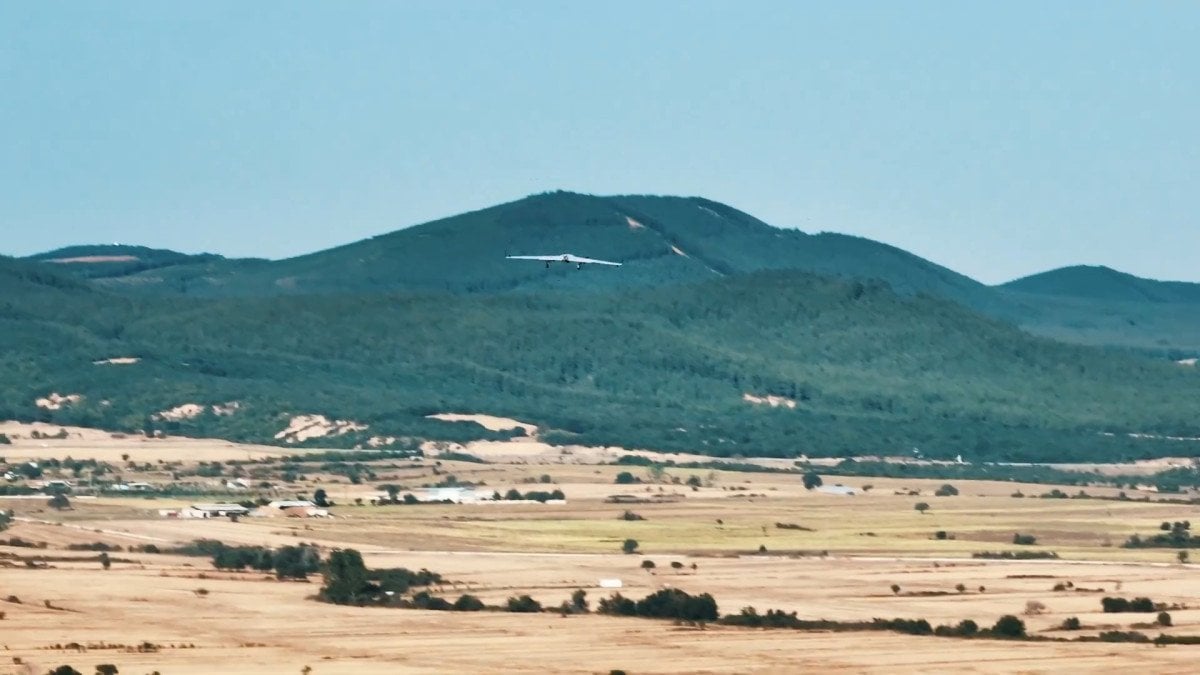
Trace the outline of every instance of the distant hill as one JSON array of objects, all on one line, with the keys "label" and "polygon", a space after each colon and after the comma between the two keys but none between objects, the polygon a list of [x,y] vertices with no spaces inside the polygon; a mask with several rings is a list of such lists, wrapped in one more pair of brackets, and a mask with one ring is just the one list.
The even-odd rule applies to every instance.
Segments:
[{"label": "distant hill", "polygon": [[[334,248],[284,260],[231,260],[209,255],[192,256],[137,247],[74,247],[36,256],[40,260],[61,260],[53,266],[122,293],[204,297],[257,297],[287,295],[413,292],[482,293],[562,291],[605,293],[692,283],[772,269],[791,269],[844,279],[883,281],[901,295],[925,294],[952,300],[981,313],[1013,323],[1030,332],[1070,342],[1131,349],[1161,357],[1184,358],[1200,355],[1200,313],[1175,305],[1200,302],[1200,284],[1149,281],[1104,268],[1065,268],[991,288],[903,250],[863,238],[774,227],[736,208],[704,198],[630,195],[605,197],[553,191],[449,217]],[[623,261],[622,269],[553,267],[506,260],[505,254],[552,254],[565,252]]]},{"label": "distant hill", "polygon": [[[925,295],[898,295],[881,283],[835,280],[792,270],[710,276],[707,280],[587,295],[558,291],[487,294],[420,291],[209,298],[139,296],[95,289],[49,267],[0,258],[0,309],[0,409],[0,418],[35,419],[128,431],[157,427],[171,433],[271,442],[294,414],[320,414],[370,425],[368,430],[319,442],[323,444],[362,445],[372,436],[462,439],[487,434],[480,427],[425,419],[436,412],[481,412],[515,417],[540,425],[552,441],[698,451],[719,456],[904,454],[1030,461],[1104,460],[1192,453],[1190,442],[1128,437],[1129,433],[1200,437],[1194,402],[1200,394],[1200,370],[1036,338],[948,301]],[[165,420],[155,414],[187,403],[204,406],[193,419]],[[83,397],[57,411],[39,407],[33,401],[52,393]],[[794,402],[777,408],[746,401],[746,394]]]},{"label": "distant hill", "polygon": [[1125,347],[1178,359],[1200,356],[1200,284],[1145,279],[1104,267],[1077,266],[1054,270],[1009,282],[995,288],[1009,304],[992,313],[1011,321],[1031,332],[1067,341],[1102,346]]},{"label": "distant hill", "polygon": [[[732,207],[701,198],[628,196],[610,198],[555,191],[419,225],[339,247],[285,260],[247,264],[219,261],[206,266],[151,270],[106,284],[148,291],[179,292],[200,296],[265,295],[287,293],[434,290],[461,293],[556,289],[594,291],[692,282],[765,269],[797,269],[842,277],[885,280],[901,293],[927,292],[974,305],[987,305],[994,297],[986,286],[901,250],[865,239],[833,234],[810,235],[797,230],[776,228]],[[563,252],[624,261],[622,270],[551,268],[505,260],[505,254],[553,254]]]},{"label": "distant hill", "polygon": [[1045,295],[1111,302],[1190,303],[1200,303],[1200,283],[1161,281],[1146,279],[1101,266],[1072,266],[1049,271],[1022,278],[1003,284],[1002,288],[1028,294]]},{"label": "distant hill", "polygon": [[28,257],[29,259],[56,265],[65,273],[85,278],[100,279],[126,276],[162,268],[207,263],[226,260],[221,256],[214,254],[186,254],[170,250],[117,244],[105,245],[81,245],[62,248]]}]

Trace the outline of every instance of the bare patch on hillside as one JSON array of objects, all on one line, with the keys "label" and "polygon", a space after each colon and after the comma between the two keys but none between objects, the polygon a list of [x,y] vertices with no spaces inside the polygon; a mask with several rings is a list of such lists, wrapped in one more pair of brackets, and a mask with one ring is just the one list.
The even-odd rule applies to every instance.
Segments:
[{"label": "bare patch on hillside", "polygon": [[131,365],[139,363],[141,359],[137,357],[115,357],[112,358],[93,361],[93,365]]},{"label": "bare patch on hillside", "polygon": [[631,230],[645,229],[645,226],[641,223],[633,218],[626,215],[626,220]]},{"label": "bare patch on hillside", "polygon": [[128,255],[115,255],[113,256],[86,256],[52,259],[46,262],[59,264],[100,263],[129,262],[134,262],[140,260],[136,256]]},{"label": "bare patch on hillside", "polygon": [[775,395],[757,396],[750,393],[744,393],[742,398],[746,402],[757,405],[767,405],[773,408],[780,407],[785,407],[791,409],[795,409],[797,405],[796,401],[792,399]]},{"label": "bare patch on hillside", "polygon": [[673,244],[671,247],[672,252],[679,256],[686,257],[691,257],[682,250]]},{"label": "bare patch on hillside", "polygon": [[310,439],[344,435],[348,433],[367,430],[368,425],[346,420],[331,420],[323,415],[299,415],[291,418],[288,427],[276,434],[273,438],[289,443],[302,442]]},{"label": "bare patch on hillside", "polygon": [[537,438],[538,426],[509,418],[482,414],[441,413],[427,416],[427,418],[450,422],[473,422],[490,431],[505,431],[521,428],[529,438]]},{"label": "bare patch on hillside", "polygon": [[45,397],[36,399],[35,404],[38,408],[54,411],[60,410],[64,408],[78,403],[82,401],[84,397],[80,394],[76,394],[60,395],[54,391]]},{"label": "bare patch on hillside", "polygon": [[241,404],[237,401],[225,402],[227,403],[208,406],[195,403],[186,403],[167,410],[161,411],[152,417],[157,420],[176,421],[190,420],[200,416],[207,410],[218,416],[229,416],[240,410]]},{"label": "bare patch on hillside", "polygon": [[1200,359],[1192,357],[1194,358],[1181,359],[1176,362],[1179,365],[1195,367],[1197,364]]}]

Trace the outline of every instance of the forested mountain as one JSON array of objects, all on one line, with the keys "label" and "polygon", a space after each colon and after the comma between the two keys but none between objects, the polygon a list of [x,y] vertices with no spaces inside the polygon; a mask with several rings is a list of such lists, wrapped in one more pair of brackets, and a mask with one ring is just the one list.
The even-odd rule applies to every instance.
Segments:
[{"label": "forested mountain", "polygon": [[[54,266],[117,291],[207,297],[244,297],[321,293],[371,293],[403,291],[465,293],[530,292],[566,290],[592,293],[690,283],[770,269],[793,269],[847,279],[882,280],[901,295],[923,293],[952,300],[1040,335],[1086,344],[1130,348],[1155,355],[1182,358],[1200,354],[1200,314],[1175,306],[1180,302],[1200,302],[1199,285],[1148,281],[1102,268],[1067,268],[992,288],[899,249],[859,237],[776,228],[730,206],[702,198],[638,196],[603,197],[555,191],[423,224],[325,251],[279,261],[235,260],[130,247],[78,247],[36,256],[44,260],[76,260]],[[620,260],[626,265],[617,270],[556,266],[547,270],[535,263],[506,261],[504,254],[564,253]]]},{"label": "forested mountain", "polygon": [[[808,455],[923,452],[926,456],[1022,460],[1092,460],[1191,453],[1191,442],[1129,437],[1128,433],[1200,437],[1194,402],[1200,394],[1200,374],[1194,369],[1040,339],[941,298],[897,294],[882,283],[834,280],[796,271],[764,271],[589,295],[586,304],[569,291],[464,294],[440,291],[300,294],[230,298],[155,297],[99,290],[30,262],[0,260],[0,418],[39,419],[125,430],[164,427],[173,432],[269,442],[294,414],[315,413],[371,425],[336,441],[352,445],[375,435],[457,439],[483,434],[471,424],[434,422],[424,417],[434,412],[483,412],[517,417],[543,426],[552,440],[706,452],[717,455]],[[206,405],[204,414],[190,421],[152,420],[152,414],[186,403]],[[39,409],[33,401],[52,392],[83,396],[58,410]],[[795,402],[775,407],[746,401],[745,394]],[[232,414],[218,414],[209,406],[238,402]]]},{"label": "forested mountain", "polygon": [[1003,288],[1023,293],[1101,301],[1122,302],[1176,303],[1200,303],[1200,283],[1160,281],[1141,278],[1102,266],[1074,266],[1049,271],[1015,280],[1004,284]]},{"label": "forested mountain", "polygon": [[[281,261],[248,265],[241,261],[219,261],[201,268],[194,266],[151,270],[110,284],[148,290],[204,296],[244,296],[287,293],[433,290],[459,293],[557,289],[601,290],[691,282],[766,269],[797,269],[840,277],[885,280],[901,293],[926,292],[977,306],[994,302],[994,294],[984,285],[898,249],[865,239],[833,234],[810,235],[797,230],[775,228],[729,206],[701,198],[629,196],[606,197],[556,192],[536,195],[508,203],[423,224],[329,250]],[[624,261],[625,265],[618,275],[609,270],[554,268],[548,272],[535,263],[505,261],[504,254],[537,254],[564,252]]]},{"label": "forested mountain", "polygon": [[32,256],[28,259],[52,264],[64,273],[88,279],[107,279],[125,277],[152,270],[200,265],[226,261],[224,257],[214,254],[187,254],[165,249],[155,249],[142,246],[112,244],[108,245],[81,245],[62,248]]}]

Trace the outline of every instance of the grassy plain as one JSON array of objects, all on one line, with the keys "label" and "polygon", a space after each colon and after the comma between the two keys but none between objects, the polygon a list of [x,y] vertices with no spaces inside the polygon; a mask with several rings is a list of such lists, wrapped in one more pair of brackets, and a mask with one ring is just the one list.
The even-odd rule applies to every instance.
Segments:
[{"label": "grassy plain", "polygon": [[[73,511],[55,512],[41,499],[0,499],[20,520],[4,534],[47,544],[45,549],[0,546],[0,599],[15,594],[21,603],[0,602],[0,673],[40,673],[66,662],[87,673],[95,663],[116,663],[123,673],[299,673],[306,664],[317,675],[345,673],[546,672],[594,673],[743,672],[1082,672],[1134,668],[1154,672],[1192,672],[1199,647],[966,640],[876,633],[809,633],[710,626],[703,630],[656,621],[596,616],[479,614],[330,606],[311,600],[319,583],[280,582],[260,573],[219,573],[205,559],[121,551],[106,572],[92,553],[66,550],[71,543],[168,546],[204,537],[235,543],[275,546],[300,542],[360,549],[372,567],[399,566],[437,570],[450,581],[436,592],[452,599],[467,591],[493,604],[524,592],[554,607],[581,587],[593,602],[606,595],[597,580],[618,577],[634,598],[666,586],[713,594],[725,614],[749,605],[798,612],[801,617],[865,621],[875,617],[925,618],[935,625],[969,618],[988,626],[1003,614],[1021,614],[1030,600],[1045,604],[1045,613],[1024,617],[1032,634],[1070,637],[1054,628],[1070,615],[1080,618],[1086,635],[1155,620],[1153,615],[1100,613],[1103,595],[1142,596],[1177,606],[1169,633],[1200,636],[1200,577],[1193,566],[1177,564],[1173,551],[1119,548],[1129,534],[1155,532],[1161,521],[1194,519],[1196,506],[1149,502],[1036,498],[1053,486],[954,480],[959,496],[933,497],[941,481],[826,478],[867,491],[850,497],[805,490],[798,475],[670,470],[661,484],[613,485],[615,475],[625,469],[649,481],[646,469],[575,464],[484,464],[381,462],[371,483],[356,485],[330,473],[310,472],[303,483],[278,487],[272,497],[324,487],[336,503],[333,519],[252,518],[182,522],[158,517],[156,510],[189,499],[76,498]],[[563,489],[568,503],[392,506],[354,505],[389,481],[413,490],[451,475],[498,490]],[[981,550],[1053,550],[1061,559],[1045,561],[982,561],[969,556]],[[614,494],[677,499],[662,503],[612,504],[604,500]],[[638,540],[642,554],[624,555],[618,550],[626,537]],[[150,654],[97,645],[162,645]],[[1016,532],[1037,536],[1036,546],[1013,546]],[[22,559],[48,557],[48,569],[28,568]],[[1115,496],[1116,489],[1086,488],[1092,496]],[[70,643],[94,646],[84,653],[58,647]],[[693,473],[702,480],[697,490],[683,484]],[[621,520],[627,508],[646,520]],[[925,515],[913,509],[917,501],[931,504]],[[777,528],[776,523],[799,525],[813,531]],[[549,474],[554,485],[531,482]],[[1069,580],[1074,590],[1051,590]]]}]

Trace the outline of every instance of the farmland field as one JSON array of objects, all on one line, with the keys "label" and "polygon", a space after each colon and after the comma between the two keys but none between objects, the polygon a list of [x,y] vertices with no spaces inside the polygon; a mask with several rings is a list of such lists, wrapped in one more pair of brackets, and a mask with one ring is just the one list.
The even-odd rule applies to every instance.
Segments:
[{"label": "farmland field", "polygon": [[[468,592],[492,606],[524,593],[552,608],[583,588],[592,604],[608,594],[599,579],[621,579],[625,596],[638,598],[665,587],[713,595],[724,615],[748,606],[797,612],[801,618],[852,621],[900,617],[951,625],[968,618],[988,627],[1005,613],[1023,617],[1031,636],[1066,638],[1155,621],[1154,614],[1102,614],[1100,600],[1105,595],[1144,596],[1171,607],[1172,627],[1142,628],[1148,634],[1200,635],[1200,577],[1168,549],[1127,549],[1120,546],[1132,533],[1153,534],[1162,522],[1187,520],[1195,506],[1139,500],[1153,495],[1134,492],[1117,502],[1115,488],[1086,487],[1087,499],[1038,498],[1054,486],[955,480],[958,496],[933,496],[943,481],[826,477],[858,491],[853,497],[804,488],[800,475],[671,469],[653,479],[644,468],[580,464],[484,464],[428,460],[377,463],[374,480],[358,484],[315,470],[276,492],[310,493],[320,485],[334,503],[331,519],[262,518],[183,520],[161,518],[157,510],[197,501],[187,497],[77,497],[69,510],[51,510],[42,497],[0,500],[18,519],[4,534],[46,547],[0,546],[0,595],[21,601],[0,603],[1,672],[40,673],[66,662],[83,671],[99,663],[116,663],[122,672],[199,673],[324,673],[461,672],[792,672],[819,668],[836,672],[1043,672],[1134,667],[1161,672],[1190,672],[1197,647],[1132,644],[1006,641],[856,632],[837,633],[679,625],[666,621],[595,615],[468,613],[332,605],[315,601],[321,575],[304,582],[278,581],[267,573],[216,571],[208,558],[130,551],[150,543],[165,549],[203,538],[244,545],[316,544],[323,551],[350,547],[361,551],[368,566],[436,570],[447,580],[430,591],[451,599]],[[370,505],[386,482],[410,491],[452,475],[457,482],[485,483],[487,490],[561,489],[567,503]],[[972,560],[976,551],[1054,551],[1057,560]],[[98,542],[120,547],[105,571],[94,552],[67,548]],[[153,480],[159,468],[150,456],[151,471],[134,468],[126,477]],[[1080,632],[1057,630],[1068,616],[1081,620]],[[646,502],[616,505],[605,500],[620,493]],[[640,483],[614,485],[620,471],[632,471]],[[1016,532],[1036,537],[1034,545],[1013,545]],[[627,538],[638,541],[638,554],[620,552]],[[1031,601],[1045,607],[1026,616]],[[625,510],[643,518],[625,521]]]}]

